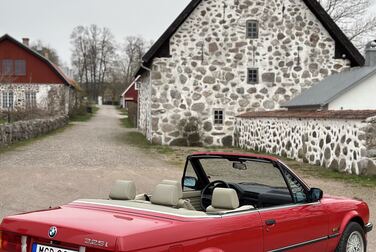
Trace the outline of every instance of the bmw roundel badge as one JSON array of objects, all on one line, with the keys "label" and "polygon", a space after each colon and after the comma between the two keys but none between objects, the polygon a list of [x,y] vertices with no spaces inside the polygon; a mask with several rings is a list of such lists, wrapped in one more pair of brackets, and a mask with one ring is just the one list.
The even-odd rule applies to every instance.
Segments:
[{"label": "bmw roundel badge", "polygon": [[50,238],[54,238],[57,234],[57,228],[54,226],[50,228],[48,234]]}]

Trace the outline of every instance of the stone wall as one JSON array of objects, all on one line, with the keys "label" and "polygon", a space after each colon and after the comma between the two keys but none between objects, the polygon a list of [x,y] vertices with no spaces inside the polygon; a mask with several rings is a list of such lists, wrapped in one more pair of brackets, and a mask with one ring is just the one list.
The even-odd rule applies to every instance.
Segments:
[{"label": "stone wall", "polygon": [[77,98],[77,92],[73,89],[64,84],[22,84],[13,83],[9,84],[0,84],[0,111],[2,108],[2,102],[3,96],[1,95],[3,91],[13,91],[14,95],[14,106],[18,108],[26,108],[26,92],[35,92],[36,94],[37,108],[48,112],[53,115],[62,114],[68,114],[70,110],[74,109],[78,103]]},{"label": "stone wall", "polygon": [[[349,59],[335,59],[335,42],[319,21],[301,0],[254,0],[256,1],[240,0],[237,6],[234,1],[226,1],[226,8],[220,0],[204,0],[170,39],[170,58],[155,58],[152,65],[152,90],[145,92],[146,87],[140,91],[141,107],[149,107],[142,102],[150,103],[151,115],[149,119],[149,108],[141,110],[141,120],[152,120],[152,129],[143,129],[149,132],[148,138],[159,144],[173,144],[184,141],[184,137],[177,127],[182,120],[197,119],[201,128],[200,141],[205,145],[222,145],[230,141],[234,130],[235,116],[248,111],[258,111],[279,109],[280,104],[294,97],[329,75],[349,68]],[[260,25],[259,39],[246,39],[246,24],[248,20],[258,20]],[[247,84],[247,68],[259,68],[259,84]],[[214,109],[222,109],[225,113],[224,125],[214,125]],[[141,85],[148,86],[148,80]],[[144,81],[148,74],[146,71]]]},{"label": "stone wall", "polygon": [[16,142],[29,139],[46,134],[47,133],[65,126],[69,121],[67,116],[58,116],[60,117],[55,117],[47,119],[38,119],[27,121],[21,121],[10,124],[0,124],[0,147],[6,146]]},{"label": "stone wall", "polygon": [[323,119],[279,118],[237,118],[236,122],[235,137],[235,145],[245,149],[259,151],[278,155],[304,162],[354,174],[363,174],[376,175],[376,119],[367,121],[361,120]]}]

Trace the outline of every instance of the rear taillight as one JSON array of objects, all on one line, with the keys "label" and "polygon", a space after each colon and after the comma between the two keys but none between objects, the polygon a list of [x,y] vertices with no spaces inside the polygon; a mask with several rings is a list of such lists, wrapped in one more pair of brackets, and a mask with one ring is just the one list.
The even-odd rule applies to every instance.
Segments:
[{"label": "rear taillight", "polygon": [[8,232],[0,231],[0,252],[22,252],[22,240],[21,235],[20,235],[13,233]]}]

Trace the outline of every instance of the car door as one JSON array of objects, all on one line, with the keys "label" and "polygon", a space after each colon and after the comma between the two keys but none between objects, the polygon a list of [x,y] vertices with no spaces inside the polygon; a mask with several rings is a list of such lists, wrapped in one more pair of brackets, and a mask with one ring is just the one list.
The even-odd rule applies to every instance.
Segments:
[{"label": "car door", "polygon": [[288,169],[284,169],[280,171],[284,176],[287,183],[294,202],[293,204],[284,205],[280,206],[261,209],[259,210],[264,230],[264,251],[286,251],[323,252],[327,251],[328,229],[329,218],[326,207],[321,202],[307,203],[307,193],[304,185]]}]

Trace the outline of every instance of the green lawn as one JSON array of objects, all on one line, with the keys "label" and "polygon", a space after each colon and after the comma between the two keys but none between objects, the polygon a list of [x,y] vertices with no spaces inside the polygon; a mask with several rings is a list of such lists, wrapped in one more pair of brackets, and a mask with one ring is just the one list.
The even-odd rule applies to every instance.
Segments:
[{"label": "green lawn", "polygon": [[82,112],[80,112],[75,115],[70,117],[70,121],[73,122],[86,122],[90,120],[97,112],[99,109],[98,107],[94,106],[92,106],[92,113],[87,113],[86,110]]},{"label": "green lawn", "polygon": [[0,118],[0,126],[2,124],[6,124],[7,122],[8,121]]},{"label": "green lawn", "polygon": [[167,146],[156,145],[149,142],[147,140],[143,134],[139,132],[135,131],[133,131],[127,133],[120,138],[119,139],[123,142],[129,145],[140,148],[141,149],[150,151],[154,151],[160,154],[174,154],[175,150],[171,147]]}]

